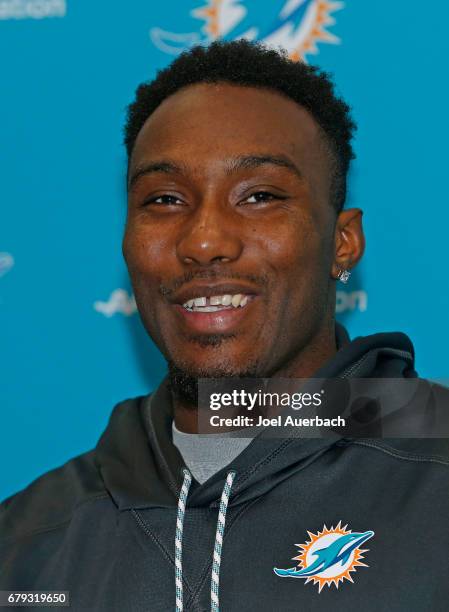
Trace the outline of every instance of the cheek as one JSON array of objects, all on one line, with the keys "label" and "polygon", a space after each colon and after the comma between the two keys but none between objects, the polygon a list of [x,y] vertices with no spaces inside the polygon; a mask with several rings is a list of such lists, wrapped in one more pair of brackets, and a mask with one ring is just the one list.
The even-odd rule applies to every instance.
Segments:
[{"label": "cheek", "polygon": [[258,247],[263,252],[263,256],[268,266],[278,273],[286,274],[286,281],[292,273],[294,277],[299,276],[314,268],[320,262],[322,250],[324,246],[318,230],[312,219],[305,216],[299,219],[290,219],[280,222],[271,224],[270,228],[262,234],[259,231]]},{"label": "cheek", "polygon": [[158,330],[154,328],[153,322],[161,317],[157,311],[160,304],[159,295],[159,289],[164,277],[170,272],[166,267],[167,258],[165,241],[151,228],[131,223],[126,229],[123,244],[123,252],[127,266],[134,294],[140,315],[148,331],[153,338],[158,335]]},{"label": "cheek", "polygon": [[264,257],[265,264],[271,271],[274,285],[271,292],[274,307],[270,315],[279,322],[278,337],[280,342],[290,343],[292,339],[291,328],[287,335],[282,320],[296,321],[298,330],[304,327],[304,321],[319,314],[327,303],[329,271],[327,254],[331,249],[332,242],[323,230],[323,226],[311,216],[306,214],[280,222],[271,231],[270,235],[266,234],[263,241]]},{"label": "cheek", "polygon": [[157,280],[163,275],[163,271],[168,258],[168,251],[169,247],[167,241],[163,235],[154,228],[147,225],[133,223],[127,226],[124,238],[124,256],[131,276],[140,274],[145,274],[147,281]]},{"label": "cheek", "polygon": [[[163,311],[160,311],[159,289],[165,272],[164,263],[167,258],[163,256],[167,247],[160,234],[154,231],[154,229],[139,223],[128,223],[125,232],[123,242],[123,253],[127,266],[135,298],[142,322],[150,336],[157,344],[161,343],[160,322],[163,317]],[[155,321],[160,321],[156,326]]]}]

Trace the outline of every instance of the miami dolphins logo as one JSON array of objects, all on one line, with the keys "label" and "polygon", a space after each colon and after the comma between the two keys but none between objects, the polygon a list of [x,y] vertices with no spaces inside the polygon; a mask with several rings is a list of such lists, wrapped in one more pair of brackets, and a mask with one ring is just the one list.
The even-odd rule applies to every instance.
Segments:
[{"label": "miami dolphins logo", "polygon": [[306,584],[311,581],[318,586],[319,594],[325,585],[329,587],[333,584],[337,588],[345,579],[353,582],[351,575],[360,566],[369,567],[361,561],[368,550],[359,548],[374,535],[374,531],[356,532],[346,529],[347,525],[341,528],[341,520],[337,526],[328,529],[325,524],[323,530],[315,534],[308,531],[309,539],[305,544],[297,544],[302,553],[292,559],[298,561],[298,566],[287,569],[273,568],[276,575],[281,577],[304,578]]},{"label": "miami dolphins logo", "polygon": [[307,55],[318,53],[317,43],[339,44],[340,40],[327,29],[335,24],[332,14],[345,6],[342,2],[326,0],[275,0],[265,3],[261,11],[260,0],[206,0],[206,4],[190,10],[190,17],[194,20],[201,19],[204,23],[200,29],[185,33],[170,32],[157,27],[150,29],[150,36],[154,44],[165,53],[176,54],[196,44],[206,44],[216,39],[234,40],[242,38],[263,41],[267,46],[286,48],[292,60],[305,60]]}]

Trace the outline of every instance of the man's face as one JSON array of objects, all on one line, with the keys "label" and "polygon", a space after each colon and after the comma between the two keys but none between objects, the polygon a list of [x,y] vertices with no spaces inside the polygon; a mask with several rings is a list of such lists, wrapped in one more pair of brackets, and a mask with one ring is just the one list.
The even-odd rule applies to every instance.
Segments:
[{"label": "man's face", "polygon": [[[259,376],[270,376],[286,365],[328,324],[333,308],[331,269],[334,255],[334,233],[336,214],[330,203],[330,159],[318,126],[308,112],[291,100],[270,90],[224,84],[197,84],[181,90],[164,101],[148,119],[138,135],[130,162],[128,215],[123,248],[141,318],[147,331],[168,361],[194,375],[234,375],[251,372]],[[195,298],[198,305],[185,307]]]}]

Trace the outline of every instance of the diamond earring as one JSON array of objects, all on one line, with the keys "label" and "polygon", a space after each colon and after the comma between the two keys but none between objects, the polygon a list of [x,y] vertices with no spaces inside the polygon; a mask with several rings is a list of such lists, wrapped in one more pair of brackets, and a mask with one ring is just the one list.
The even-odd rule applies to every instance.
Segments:
[{"label": "diamond earring", "polygon": [[351,274],[351,272],[345,269],[341,268],[340,268],[338,273],[337,276],[337,277],[342,283],[346,284]]}]

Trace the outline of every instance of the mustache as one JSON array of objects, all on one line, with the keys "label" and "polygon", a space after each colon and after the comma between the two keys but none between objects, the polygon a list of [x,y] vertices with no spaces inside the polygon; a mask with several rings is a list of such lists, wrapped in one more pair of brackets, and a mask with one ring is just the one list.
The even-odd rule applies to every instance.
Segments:
[{"label": "mustache", "polygon": [[235,271],[214,269],[192,270],[173,280],[168,284],[161,283],[159,286],[159,293],[165,297],[169,296],[175,292],[185,284],[198,279],[213,281],[225,280],[227,282],[234,280],[247,281],[261,287],[267,287],[269,280],[267,276],[263,274],[245,274]]}]

